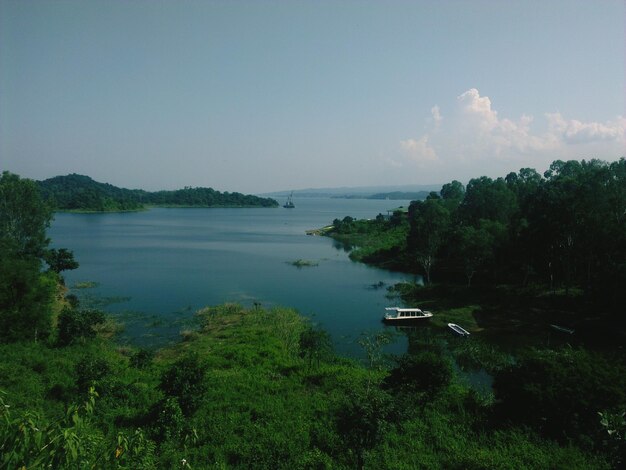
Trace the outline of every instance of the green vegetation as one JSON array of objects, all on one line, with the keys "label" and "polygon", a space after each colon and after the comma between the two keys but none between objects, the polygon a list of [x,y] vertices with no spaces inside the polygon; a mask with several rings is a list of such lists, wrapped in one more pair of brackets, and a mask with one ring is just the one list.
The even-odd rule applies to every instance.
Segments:
[{"label": "green vegetation", "polygon": [[[248,310],[232,303],[197,311],[194,325],[175,346],[156,351],[117,347],[112,338],[117,328],[101,311],[82,307],[77,296],[65,296],[60,272],[76,265],[70,250],[49,250],[45,232],[53,212],[41,199],[35,183],[4,172],[0,181],[0,428],[0,468],[90,468],[115,469],[228,468],[309,469],[388,468],[615,469],[624,463],[626,365],[621,350],[593,352],[575,345],[523,349],[514,358],[487,341],[489,332],[501,328],[519,332],[519,318],[533,324],[547,321],[548,314],[580,318],[581,310],[565,308],[596,299],[594,288],[580,282],[622,265],[620,232],[608,222],[604,228],[616,239],[601,239],[607,246],[593,246],[599,256],[616,255],[608,268],[591,262],[593,276],[581,275],[578,256],[570,253],[571,270],[546,270],[543,275],[561,273],[529,286],[491,284],[486,281],[498,258],[498,279],[514,271],[497,251],[476,261],[475,270],[480,281],[430,285],[402,284],[393,289],[407,301],[438,306],[437,320],[473,318],[471,340],[448,341],[417,331],[409,333],[409,353],[389,360],[382,350],[391,339],[387,332],[362,335],[358,341],[366,358],[365,365],[335,355],[328,335],[288,308],[263,309],[258,305]],[[444,255],[450,247],[445,221],[460,217],[461,184],[451,184],[411,208],[410,219],[397,212],[390,220],[356,221],[348,217],[333,224],[337,236],[363,236],[362,260],[384,262],[388,255],[400,266],[414,259],[424,269],[428,255],[433,278],[465,270]],[[461,371],[484,368],[494,376],[493,394],[480,395],[461,377]],[[492,214],[470,227],[490,234],[490,242],[505,247],[503,231],[493,225],[503,212],[490,207]],[[611,319],[613,297],[597,303]],[[433,232],[426,243],[410,237],[427,234],[428,226]],[[499,200],[502,183],[494,188]],[[429,222],[427,214],[441,219]]]},{"label": "green vegetation", "polygon": [[319,263],[314,261],[302,259],[298,259],[298,260],[288,262],[288,264],[292,265],[299,268],[306,267],[314,267],[319,265]]},{"label": "green vegetation", "polygon": [[400,212],[396,212],[389,220],[380,214],[373,220],[357,220],[347,215],[343,220],[335,219],[331,229],[319,233],[323,235],[329,235],[342,244],[343,248],[350,251],[350,259],[375,264],[382,267],[393,268],[404,266],[402,259],[406,250],[406,236],[409,226],[407,219]]},{"label": "green vegetation", "polygon": [[38,183],[45,200],[57,210],[63,210],[79,212],[97,212],[130,211],[142,210],[148,205],[167,207],[277,207],[278,203],[272,199],[237,193],[221,192],[208,188],[197,188],[187,187],[181,190],[152,192],[119,188],[109,184],[97,182],[86,176],[74,174],[59,176],[42,181]]},{"label": "green vegetation", "polygon": [[[487,370],[494,379],[494,403],[490,421],[529,429],[546,439],[604,451],[614,456],[613,465],[624,462],[624,414],[626,407],[623,345],[626,341],[626,318],[623,313],[626,277],[626,159],[610,163],[599,161],[555,161],[543,176],[530,168],[495,179],[484,177],[472,179],[466,188],[456,180],[421,201],[412,202],[406,217],[398,211],[390,220],[380,215],[374,220],[335,219],[332,230],[324,232],[351,250],[351,259],[423,275],[424,283],[406,282],[389,288],[391,295],[398,295],[407,305],[418,305],[436,313],[431,325],[444,328],[448,322],[461,324],[472,333],[471,340],[454,341],[446,345],[461,370]],[[401,377],[411,376],[409,363],[404,362]],[[570,336],[553,325],[569,327],[576,333]],[[419,351],[409,332],[409,350]],[[498,464],[482,462],[490,468]],[[428,378],[428,370],[419,373]],[[544,462],[537,467],[551,467]]]},{"label": "green vegetation", "polygon": [[[295,311],[283,308],[246,310],[236,305],[222,305],[197,312],[197,333],[192,339],[153,354],[144,350],[118,350],[112,342],[96,336],[71,344],[22,342],[14,345],[0,345],[0,382],[1,396],[0,453],[4,467],[103,468],[574,468],[610,468],[612,455],[598,437],[603,430],[600,417],[582,431],[587,444],[559,443],[518,424],[514,414],[506,424],[492,418],[503,412],[456,380],[450,362],[425,344],[419,354],[398,358],[394,367],[386,368],[378,361],[380,340],[369,341],[368,356],[372,358],[372,369],[334,356],[325,333],[312,328]],[[570,416],[571,406],[550,410],[555,420],[562,419],[561,411]],[[618,382],[606,385],[601,392],[625,385],[615,371]],[[572,406],[586,406],[595,396],[591,390],[591,395]],[[518,397],[503,400],[517,411]],[[567,371],[573,381],[576,376],[575,366]]]},{"label": "green vegetation", "polygon": [[[444,185],[439,193],[433,192],[424,200],[411,202],[407,216],[397,212],[388,220],[380,214],[375,220],[354,220],[350,217],[334,221],[334,229],[326,233],[353,250],[350,255],[355,260],[422,274],[426,285],[436,282],[444,283],[455,291],[463,284],[470,289],[492,292],[504,285],[517,291],[516,298],[522,301],[529,294],[545,307],[542,295],[553,300],[552,310],[571,310],[574,314],[564,320],[574,326],[590,316],[603,317],[603,323],[616,322],[623,334],[626,324],[623,307],[626,302],[626,291],[620,287],[626,283],[626,158],[612,163],[600,161],[555,161],[543,175],[527,168],[498,179],[483,177],[470,180],[466,189],[458,180]],[[449,288],[441,297],[451,297]]]},{"label": "green vegetation", "polygon": [[[0,179],[0,259],[0,342],[13,342],[23,340],[45,340],[51,331],[53,306],[58,292],[57,284],[61,281],[60,272],[69,269],[75,269],[78,265],[73,259],[72,253],[66,249],[52,250],[47,248],[49,241],[46,237],[46,229],[49,225],[52,215],[50,207],[43,203],[36,184],[29,180],[21,179],[16,175],[4,171]],[[46,261],[49,265],[48,272],[42,272]]]}]

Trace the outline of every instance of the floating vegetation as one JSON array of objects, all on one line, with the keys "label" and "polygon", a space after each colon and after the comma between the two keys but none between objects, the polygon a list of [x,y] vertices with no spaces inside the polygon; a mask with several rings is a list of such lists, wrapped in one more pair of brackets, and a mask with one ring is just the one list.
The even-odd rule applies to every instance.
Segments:
[{"label": "floating vegetation", "polygon": [[319,263],[310,260],[298,259],[298,260],[286,262],[289,264],[295,266],[299,268],[306,267],[311,267],[318,266]]},{"label": "floating vegetation", "polygon": [[384,281],[380,281],[372,284],[367,287],[370,290],[378,290],[383,288],[387,285],[386,284]]},{"label": "floating vegetation", "polygon": [[89,308],[96,308],[94,309],[104,308],[110,305],[120,303],[127,302],[131,300],[131,296],[97,296],[86,294],[88,295],[81,296],[79,300],[82,306]]},{"label": "floating vegetation", "polygon": [[100,285],[98,282],[90,281],[83,281],[81,282],[77,282],[71,287],[74,289],[89,289],[98,287]]}]

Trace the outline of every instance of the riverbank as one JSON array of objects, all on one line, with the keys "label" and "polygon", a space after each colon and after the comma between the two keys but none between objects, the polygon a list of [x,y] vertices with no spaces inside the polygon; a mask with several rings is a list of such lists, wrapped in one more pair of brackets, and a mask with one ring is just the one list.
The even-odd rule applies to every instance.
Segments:
[{"label": "riverbank", "polygon": [[[0,345],[0,384],[3,419],[0,428],[0,442],[10,443],[2,461],[11,467],[70,466],[80,463],[108,468],[121,465],[136,468],[176,468],[183,463],[191,468],[454,468],[559,468],[564,461],[571,469],[609,469],[608,459],[570,444],[561,444],[529,431],[488,419],[493,405],[453,379],[449,363],[424,350],[408,362],[388,366],[380,362],[375,341],[363,341],[370,357],[369,368],[333,355],[326,336],[289,308],[245,309],[233,303],[199,310],[195,329],[183,332],[183,342],[157,352],[118,347],[104,338],[83,339],[62,347],[40,343]],[[63,411],[73,403],[77,405],[70,414]],[[426,374],[433,377],[426,382],[418,380]],[[67,452],[67,445],[73,445],[77,452]],[[30,426],[22,425],[28,412]]]}]

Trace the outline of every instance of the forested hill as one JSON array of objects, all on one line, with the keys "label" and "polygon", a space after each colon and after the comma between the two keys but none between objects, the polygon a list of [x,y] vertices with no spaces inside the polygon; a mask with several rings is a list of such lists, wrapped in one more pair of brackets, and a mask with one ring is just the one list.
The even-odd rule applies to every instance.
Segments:
[{"label": "forested hill", "polygon": [[74,174],[59,176],[38,182],[42,195],[56,210],[94,211],[98,212],[111,211],[140,210],[146,205],[189,207],[277,207],[278,203],[273,199],[241,194],[237,192],[222,192],[216,191],[211,188],[194,188],[188,187],[179,190],[169,191],[148,192],[143,190],[119,188],[110,184],[97,182],[87,176]]}]

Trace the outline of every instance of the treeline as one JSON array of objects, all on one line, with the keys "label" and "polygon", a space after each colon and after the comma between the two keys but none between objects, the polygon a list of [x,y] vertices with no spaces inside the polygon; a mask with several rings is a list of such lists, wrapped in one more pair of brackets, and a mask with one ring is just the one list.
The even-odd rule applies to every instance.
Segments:
[{"label": "treeline", "polygon": [[99,212],[114,211],[140,210],[147,205],[195,207],[274,207],[278,206],[276,200],[233,192],[233,193],[216,191],[211,188],[194,188],[188,187],[179,190],[150,192],[142,190],[134,190],[119,188],[109,184],[97,182],[87,176],[72,174],[65,176],[59,176],[38,182],[43,197],[55,210],[94,211]]},{"label": "treeline", "polygon": [[[596,305],[619,310],[626,300],[623,286],[626,282],[626,159],[610,163],[598,160],[582,161],[555,161],[543,175],[528,167],[500,178],[479,177],[471,180],[466,187],[456,180],[443,186],[440,192],[432,192],[425,200],[411,202],[406,223],[380,218],[368,222],[369,229],[361,227],[357,232],[378,233],[374,238],[384,245],[386,230],[393,234],[396,241],[398,225],[404,225],[405,237],[393,245],[376,248],[376,240],[369,242],[372,246],[358,256],[366,261],[391,263],[398,268],[422,273],[426,283],[441,281],[488,285],[511,284],[520,286],[539,285],[550,291],[581,292]],[[345,228],[340,220],[336,230],[344,240],[350,238],[352,219]]]}]

